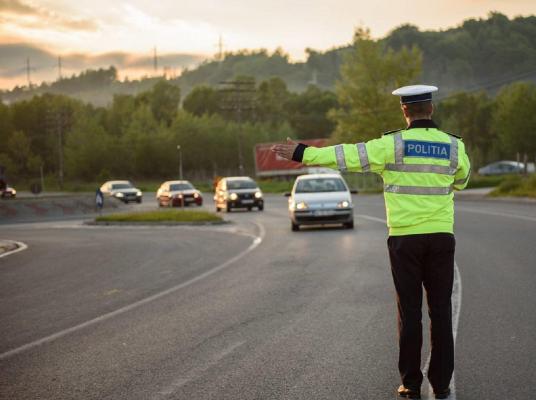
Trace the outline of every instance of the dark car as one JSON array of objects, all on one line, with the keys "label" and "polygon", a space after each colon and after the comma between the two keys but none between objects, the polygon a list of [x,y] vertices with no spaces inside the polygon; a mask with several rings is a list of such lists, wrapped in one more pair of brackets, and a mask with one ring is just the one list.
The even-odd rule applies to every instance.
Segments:
[{"label": "dark car", "polygon": [[113,197],[126,203],[133,202],[142,203],[142,193],[139,189],[134,187],[130,181],[118,180],[116,181],[110,181],[106,182],[102,185],[100,189],[103,194]]},{"label": "dark car", "polygon": [[216,207],[216,211],[224,210],[229,211],[238,208],[245,208],[250,212],[254,206],[261,212],[264,208],[264,201],[262,192],[255,181],[249,177],[245,176],[239,177],[228,177],[220,179],[216,186],[214,200]]},{"label": "dark car", "polygon": [[167,206],[169,207],[186,206],[193,205],[202,206],[203,202],[203,198],[201,192],[194,187],[188,180],[178,180],[176,181],[169,181],[162,183],[156,194],[156,199],[159,207]]}]

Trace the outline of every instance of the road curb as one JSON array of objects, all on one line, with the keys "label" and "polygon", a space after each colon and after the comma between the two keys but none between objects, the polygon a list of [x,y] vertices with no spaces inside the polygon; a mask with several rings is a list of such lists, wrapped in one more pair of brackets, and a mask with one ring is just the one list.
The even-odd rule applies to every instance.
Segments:
[{"label": "road curb", "polygon": [[204,226],[221,225],[230,224],[233,222],[225,220],[220,221],[194,222],[178,222],[168,221],[164,222],[156,221],[155,222],[143,221],[138,222],[132,221],[125,222],[113,221],[88,221],[84,222],[85,225],[98,226]]}]

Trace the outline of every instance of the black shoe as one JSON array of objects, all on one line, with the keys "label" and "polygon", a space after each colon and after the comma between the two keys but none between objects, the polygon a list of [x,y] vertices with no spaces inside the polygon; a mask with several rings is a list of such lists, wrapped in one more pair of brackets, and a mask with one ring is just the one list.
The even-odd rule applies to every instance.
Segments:
[{"label": "black shoe", "polygon": [[446,399],[450,396],[450,392],[451,394],[450,388],[447,388],[447,389],[440,391],[434,392],[436,400],[437,399]]},{"label": "black shoe", "polygon": [[417,399],[421,399],[421,397],[420,390],[416,390],[407,388],[403,385],[401,385],[398,389],[398,396],[402,398]]}]

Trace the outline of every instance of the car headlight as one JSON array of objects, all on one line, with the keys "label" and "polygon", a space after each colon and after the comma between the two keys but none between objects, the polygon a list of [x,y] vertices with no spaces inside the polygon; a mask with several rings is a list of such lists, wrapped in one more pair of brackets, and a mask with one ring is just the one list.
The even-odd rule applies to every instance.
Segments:
[{"label": "car headlight", "polygon": [[262,193],[261,191],[257,191],[256,193],[255,191],[255,198],[259,199],[262,198]]},{"label": "car headlight", "polygon": [[199,196],[199,193],[195,192],[193,196],[195,197],[193,198],[199,198],[200,194]]},{"label": "car headlight", "polygon": [[231,193],[229,197],[231,201],[232,200],[236,200],[238,197],[239,196],[235,193]]},{"label": "car headlight", "polygon": [[300,202],[296,204],[295,208],[298,210],[304,210],[308,208],[308,207],[307,203],[303,202]]},{"label": "car headlight", "polygon": [[337,204],[338,209],[339,208],[347,208],[351,205],[350,204],[348,201],[345,200],[340,202]]},{"label": "car headlight", "polygon": [[182,194],[177,194],[173,197],[181,199],[183,196]]},{"label": "car headlight", "polygon": [[124,194],[122,193],[117,193],[116,192],[115,197],[121,197],[119,198],[124,197]]},{"label": "car headlight", "polygon": [[12,189],[12,194],[15,195],[17,193],[15,189]]},{"label": "car headlight", "polygon": [[136,194],[136,196],[141,197],[142,196],[142,192],[141,191],[137,191]]}]

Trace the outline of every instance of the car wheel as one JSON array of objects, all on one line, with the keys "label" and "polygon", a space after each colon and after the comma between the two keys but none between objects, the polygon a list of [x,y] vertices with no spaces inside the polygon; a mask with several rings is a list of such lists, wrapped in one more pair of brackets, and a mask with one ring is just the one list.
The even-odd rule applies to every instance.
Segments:
[{"label": "car wheel", "polygon": [[343,226],[347,229],[354,229],[354,221],[350,221],[352,222],[344,223]]},{"label": "car wheel", "polygon": [[221,211],[220,207],[217,207],[216,205],[216,212],[220,212]]},{"label": "car wheel", "polygon": [[247,207],[248,212],[252,211],[252,207],[250,206]]},{"label": "car wheel", "polygon": [[230,204],[227,204],[226,206],[226,210],[227,212],[231,212],[232,208]]},{"label": "car wheel", "polygon": [[292,222],[291,223],[291,230],[294,231],[299,231],[300,227],[299,229],[299,225]]},{"label": "car wheel", "polygon": [[142,202],[142,199],[138,199],[135,201],[139,204],[143,203]]},{"label": "car wheel", "polygon": [[259,211],[263,211],[264,209],[264,205],[259,205],[258,208]]}]

